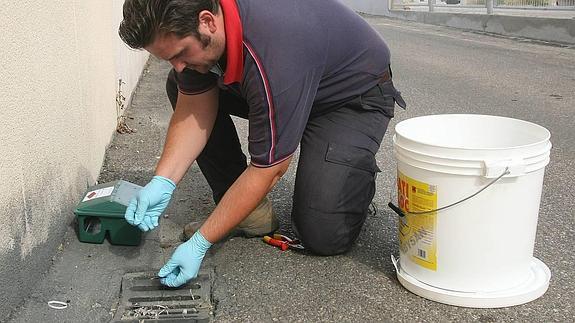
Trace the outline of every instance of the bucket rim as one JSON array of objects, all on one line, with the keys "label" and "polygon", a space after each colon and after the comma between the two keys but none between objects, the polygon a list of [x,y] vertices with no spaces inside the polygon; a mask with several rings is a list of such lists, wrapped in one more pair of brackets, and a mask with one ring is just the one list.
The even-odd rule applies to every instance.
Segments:
[{"label": "bucket rim", "polygon": [[[496,151],[514,149],[518,150],[543,144],[550,141],[551,133],[548,129],[536,123],[520,119],[502,116],[479,114],[434,114],[430,115],[427,115],[410,118],[399,122],[395,126],[394,142],[396,141],[395,136],[399,137],[403,140],[411,141],[411,142],[437,148],[452,150],[477,151]],[[545,138],[539,141],[523,145],[503,147],[471,147],[473,148],[458,146],[440,145],[410,138],[403,134],[400,128],[405,125],[405,123],[420,119],[431,118],[436,118],[438,117],[477,117],[512,120],[512,121],[522,123],[542,130]]]},{"label": "bucket rim", "polygon": [[[475,162],[481,162],[487,159],[484,157],[472,157],[447,156],[434,152],[435,153],[424,151],[415,150],[411,147],[401,146],[397,141],[395,137],[392,140],[393,147],[397,150],[405,151],[411,154],[444,160],[458,161]],[[542,156],[549,155],[552,145],[550,141],[545,142],[546,149],[535,152],[531,151],[520,156],[521,158],[526,159],[531,159],[538,158]],[[491,151],[496,149],[468,149],[476,151],[480,150],[487,150]],[[445,148],[448,149],[456,150],[455,148]],[[444,148],[442,145],[440,148]],[[458,148],[457,150],[462,150]]]}]

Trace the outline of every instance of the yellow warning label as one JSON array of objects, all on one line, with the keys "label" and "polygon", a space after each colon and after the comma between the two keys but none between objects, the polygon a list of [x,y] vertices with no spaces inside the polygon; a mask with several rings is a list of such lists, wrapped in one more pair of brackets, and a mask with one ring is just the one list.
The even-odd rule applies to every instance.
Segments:
[{"label": "yellow warning label", "polygon": [[[415,263],[425,268],[435,271],[437,267],[436,246],[436,212],[421,214],[408,214],[404,217],[399,218],[399,241],[401,252]],[[420,212],[434,210],[437,208],[437,190],[436,186],[418,181],[406,176],[398,171],[398,202],[401,209],[408,212]]]}]

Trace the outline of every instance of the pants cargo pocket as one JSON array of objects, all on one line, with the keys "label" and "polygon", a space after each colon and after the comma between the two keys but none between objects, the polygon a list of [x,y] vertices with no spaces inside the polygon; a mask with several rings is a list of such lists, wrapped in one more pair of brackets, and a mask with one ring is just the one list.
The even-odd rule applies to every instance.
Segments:
[{"label": "pants cargo pocket", "polygon": [[317,185],[315,195],[311,203],[310,207],[321,211],[324,213],[331,213],[355,215],[364,215],[367,211],[369,205],[375,193],[375,174],[380,171],[377,167],[374,154],[369,150],[364,148],[336,143],[329,143],[325,158],[325,163],[323,169],[324,173],[318,175],[321,179],[325,179],[324,185]]}]

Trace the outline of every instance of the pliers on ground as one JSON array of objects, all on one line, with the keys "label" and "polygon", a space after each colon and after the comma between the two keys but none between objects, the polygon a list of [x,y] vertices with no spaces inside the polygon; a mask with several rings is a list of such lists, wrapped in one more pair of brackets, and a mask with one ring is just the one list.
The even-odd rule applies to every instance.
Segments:
[{"label": "pliers on ground", "polygon": [[283,251],[285,251],[289,248],[301,250],[305,248],[298,239],[291,238],[287,236],[277,233],[272,236],[264,236],[263,241],[268,244],[279,248]]}]

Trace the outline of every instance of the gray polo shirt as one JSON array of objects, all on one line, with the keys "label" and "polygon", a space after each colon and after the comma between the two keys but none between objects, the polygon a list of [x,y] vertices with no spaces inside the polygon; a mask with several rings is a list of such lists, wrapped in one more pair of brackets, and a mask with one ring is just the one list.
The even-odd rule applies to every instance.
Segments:
[{"label": "gray polo shirt", "polygon": [[187,69],[175,75],[180,92],[191,95],[205,92],[216,85],[245,99],[249,107],[249,150],[252,165],[259,167],[272,166],[290,157],[297,148],[309,118],[337,108],[376,85],[390,63],[389,49],[381,37],[365,20],[337,0],[219,0],[223,11],[226,33],[226,62],[223,77],[213,73],[203,74]]}]

